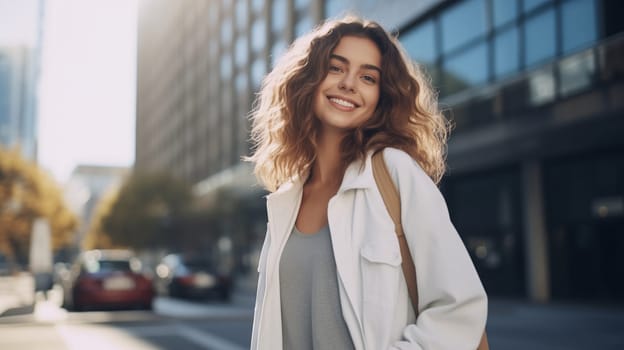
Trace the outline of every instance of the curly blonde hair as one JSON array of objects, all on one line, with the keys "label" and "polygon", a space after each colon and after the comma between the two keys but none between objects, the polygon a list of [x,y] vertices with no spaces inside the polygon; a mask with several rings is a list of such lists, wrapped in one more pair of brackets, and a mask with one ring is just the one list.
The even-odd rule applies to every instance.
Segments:
[{"label": "curly blonde hair", "polygon": [[328,20],[311,32],[297,39],[276,63],[274,68],[265,78],[251,114],[252,122],[251,138],[254,145],[253,154],[245,159],[255,163],[254,172],[263,185],[271,192],[295,176],[305,176],[316,157],[316,138],[320,123],[313,113],[314,98],[320,84],[328,73],[330,55],[343,36],[367,37],[376,44],[382,56],[379,102],[372,117],[343,138],[340,149],[343,165],[365,157],[369,150],[377,151],[389,146],[400,149],[414,158],[434,182],[438,183],[445,172],[446,143],[449,130],[449,123],[438,108],[436,95],[431,88],[428,80],[419,68],[408,56],[397,38],[386,32],[379,24],[352,16],[347,16],[341,19]]}]

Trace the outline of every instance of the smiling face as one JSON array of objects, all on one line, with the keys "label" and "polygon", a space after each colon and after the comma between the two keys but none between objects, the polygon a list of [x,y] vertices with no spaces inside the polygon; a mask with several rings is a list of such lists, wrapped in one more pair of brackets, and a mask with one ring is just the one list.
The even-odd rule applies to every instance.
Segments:
[{"label": "smiling face", "polygon": [[344,133],[359,126],[369,119],[373,114],[379,101],[381,73],[381,55],[380,51],[374,42],[368,38],[353,36],[343,36],[332,52],[330,58],[327,76],[320,84],[317,90],[314,103],[314,113],[321,123],[323,131],[332,131],[340,133]]}]

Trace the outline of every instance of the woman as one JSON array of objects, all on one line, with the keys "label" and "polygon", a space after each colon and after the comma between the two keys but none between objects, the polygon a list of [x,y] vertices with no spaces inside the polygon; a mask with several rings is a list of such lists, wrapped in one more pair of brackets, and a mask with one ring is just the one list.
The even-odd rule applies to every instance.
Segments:
[{"label": "woman", "polygon": [[[398,42],[376,23],[349,17],[329,21],[311,33],[296,40],[265,79],[253,115],[252,136],[256,146],[250,160],[254,162],[256,175],[271,193],[267,198],[268,230],[259,261],[259,278],[251,349],[476,349],[485,325],[487,309],[486,295],[468,254],[450,220],[445,203],[436,185],[444,173],[444,154],[448,123],[437,109],[434,97],[423,76],[407,57]],[[400,193],[403,226],[418,278],[419,314],[417,320],[411,306],[401,267],[401,257],[393,223],[385,207],[371,171],[371,154],[382,150],[384,160]]]}]

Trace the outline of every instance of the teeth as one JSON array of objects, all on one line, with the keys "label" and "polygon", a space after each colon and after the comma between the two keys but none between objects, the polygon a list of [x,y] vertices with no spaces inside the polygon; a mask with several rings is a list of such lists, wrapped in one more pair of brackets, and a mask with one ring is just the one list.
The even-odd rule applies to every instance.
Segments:
[{"label": "teeth", "polygon": [[330,101],[331,101],[342,106],[350,108],[354,108],[355,106],[354,104],[344,100],[337,98],[331,98]]}]

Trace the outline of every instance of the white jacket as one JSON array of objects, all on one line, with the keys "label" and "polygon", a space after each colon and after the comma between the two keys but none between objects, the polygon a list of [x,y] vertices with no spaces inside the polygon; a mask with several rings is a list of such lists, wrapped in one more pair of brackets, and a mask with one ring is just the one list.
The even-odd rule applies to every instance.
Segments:
[{"label": "white jacket", "polygon": [[[487,297],[476,271],[464,246],[450,220],[445,202],[438,189],[417,163],[403,151],[389,148],[384,150],[384,158],[391,175],[400,192],[403,226],[416,271],[419,296],[419,318],[415,321],[401,266],[401,256],[393,222],[387,211],[372,174],[370,153],[362,169],[360,161],[348,166],[338,193],[328,202],[328,218],[336,264],[342,313],[356,349],[369,350],[398,349],[426,349],[475,350],[484,330],[487,314]],[[268,350],[282,350],[282,339],[279,276],[279,260],[288,237],[293,228],[302,197],[302,181],[296,180],[283,186],[267,197],[268,227],[258,266],[259,277],[252,336],[251,349]]]}]

